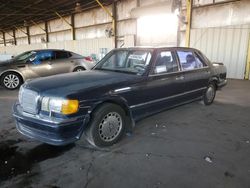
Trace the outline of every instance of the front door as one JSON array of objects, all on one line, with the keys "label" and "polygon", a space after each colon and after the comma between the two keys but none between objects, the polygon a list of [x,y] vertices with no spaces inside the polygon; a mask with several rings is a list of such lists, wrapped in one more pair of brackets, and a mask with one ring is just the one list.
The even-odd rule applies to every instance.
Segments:
[{"label": "front door", "polygon": [[52,60],[54,55],[52,51],[48,50],[42,50],[44,51],[40,51],[36,52],[36,53],[32,59],[31,57],[27,63],[27,71],[29,72],[30,78],[43,77],[53,75],[51,64]]}]

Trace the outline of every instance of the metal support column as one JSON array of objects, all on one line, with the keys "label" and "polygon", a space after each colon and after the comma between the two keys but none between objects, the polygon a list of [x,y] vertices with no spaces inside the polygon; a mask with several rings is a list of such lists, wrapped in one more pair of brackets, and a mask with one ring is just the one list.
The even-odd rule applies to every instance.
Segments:
[{"label": "metal support column", "polygon": [[70,23],[63,17],[57,12],[54,13],[60,18],[67,24],[71,27],[72,36],[72,40],[75,40],[75,34],[74,21],[74,17],[72,14],[71,19],[71,23]]},{"label": "metal support column", "polygon": [[75,27],[75,18],[74,20],[75,17],[73,13],[71,16],[71,28],[72,36],[72,40],[76,40]]},{"label": "metal support column", "polygon": [[249,35],[248,48],[247,61],[245,71],[245,79],[248,80],[249,80],[250,68],[250,32]]},{"label": "metal support column", "polygon": [[48,28],[48,24],[46,20],[45,23],[45,30],[46,40],[47,44],[49,41],[49,37]]},{"label": "metal support column", "polygon": [[187,12],[187,18],[186,33],[186,44],[185,42],[186,47],[190,47],[190,32],[191,28],[192,16],[192,6],[193,0],[186,0]]},{"label": "metal support column", "polygon": [[13,33],[14,45],[17,45],[16,36],[15,29],[13,29]]},{"label": "metal support column", "polygon": [[15,26],[14,26],[16,29],[20,31],[26,35],[27,35],[28,43],[29,45],[30,43],[30,37],[29,33],[29,29],[28,25],[26,28],[26,32],[19,28]]},{"label": "metal support column", "polygon": [[32,20],[31,21],[32,23],[38,27],[43,31],[46,32],[46,30],[39,25],[39,24]]},{"label": "metal support column", "polygon": [[112,8],[113,22],[113,28],[114,36],[115,48],[117,48],[117,35],[118,37],[117,32],[117,2],[115,2],[112,4]]},{"label": "metal support column", "polygon": [[27,34],[26,32],[28,40],[28,44],[31,44],[30,35],[30,30],[28,25],[26,28]]},{"label": "metal support column", "polygon": [[[111,17],[112,21],[112,28],[114,32],[115,35],[116,33],[116,22],[115,24],[116,21],[114,17],[114,15],[112,15],[112,13],[104,6],[102,4],[99,0],[95,0],[104,11]],[[114,43],[115,41],[115,47],[117,43],[116,39],[116,35],[114,38],[115,38],[114,41],[115,39]]]},{"label": "metal support column", "polygon": [[3,39],[4,45],[5,47],[6,45],[6,43],[5,32],[2,32]]}]

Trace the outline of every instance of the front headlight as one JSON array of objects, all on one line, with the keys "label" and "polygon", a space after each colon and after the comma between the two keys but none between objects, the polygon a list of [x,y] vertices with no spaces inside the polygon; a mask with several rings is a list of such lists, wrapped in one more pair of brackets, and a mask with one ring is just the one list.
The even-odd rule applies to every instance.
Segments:
[{"label": "front headlight", "polygon": [[23,86],[21,86],[19,90],[18,97],[19,104],[22,104],[23,90]]},{"label": "front headlight", "polygon": [[43,97],[41,106],[41,110],[44,111],[49,112],[53,112],[62,114],[67,115],[72,114],[77,112],[79,108],[79,101],[77,100],[62,99],[58,98]]}]

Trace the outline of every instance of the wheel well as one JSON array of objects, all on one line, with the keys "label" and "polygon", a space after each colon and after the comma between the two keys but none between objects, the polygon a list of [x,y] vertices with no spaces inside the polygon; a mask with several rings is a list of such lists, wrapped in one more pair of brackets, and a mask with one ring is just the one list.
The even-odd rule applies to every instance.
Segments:
[{"label": "wheel well", "polygon": [[77,68],[81,68],[85,70],[87,69],[83,66],[76,66],[73,70],[74,72]]},{"label": "wheel well", "polygon": [[126,116],[130,116],[130,114],[129,110],[126,105],[113,100],[106,100],[108,101],[104,101],[96,106],[93,110],[94,111],[100,107],[102,105],[106,103],[114,104],[117,105],[122,108],[125,112]]},{"label": "wheel well", "polygon": [[4,72],[3,74],[1,74],[0,78],[0,82],[2,80],[3,76],[7,74],[8,73],[14,73],[20,76],[22,84],[24,81],[23,76],[19,73],[15,71],[8,71]]},{"label": "wheel well", "polygon": [[212,78],[212,80],[208,83],[214,83],[214,84],[216,88],[215,87],[216,91],[218,87],[218,79],[216,78]]}]

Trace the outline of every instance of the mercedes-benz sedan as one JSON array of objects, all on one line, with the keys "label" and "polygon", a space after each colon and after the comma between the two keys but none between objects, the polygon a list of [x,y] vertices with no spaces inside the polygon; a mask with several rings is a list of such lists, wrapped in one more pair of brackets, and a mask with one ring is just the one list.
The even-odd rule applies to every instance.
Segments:
[{"label": "mercedes-benz sedan", "polygon": [[91,144],[99,146],[109,146],[117,142],[126,131],[131,131],[133,126],[137,120],[155,113],[180,105],[197,100],[202,100],[206,105],[210,105],[213,101],[216,94],[216,90],[226,85],[226,69],[224,65],[220,64],[212,64],[200,51],[189,48],[126,48],[113,50],[109,53],[95,66],[93,70],[77,73],[71,73],[51,77],[35,79],[24,84],[19,93],[19,100],[13,107],[13,113],[16,120],[16,125],[19,132],[27,136],[52,145],[65,145],[76,141],[82,137],[87,138]]}]

